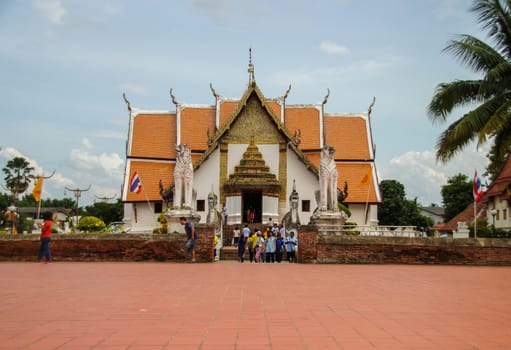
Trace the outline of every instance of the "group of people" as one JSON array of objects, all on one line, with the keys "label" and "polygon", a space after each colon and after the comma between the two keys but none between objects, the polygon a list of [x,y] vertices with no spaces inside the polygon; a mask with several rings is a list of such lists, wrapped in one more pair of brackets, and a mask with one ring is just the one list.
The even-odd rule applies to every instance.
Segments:
[{"label": "group of people", "polygon": [[281,225],[280,228],[276,223],[271,226],[269,226],[263,231],[256,229],[252,233],[247,223],[240,233],[239,227],[234,228],[232,244],[238,247],[238,258],[239,262],[243,263],[245,259],[245,253],[248,249],[249,258],[250,262],[260,263],[264,262],[269,263],[280,263],[283,259],[285,254],[286,259],[291,263],[296,262],[296,253],[298,245],[298,241],[293,232],[286,236],[285,228]]}]

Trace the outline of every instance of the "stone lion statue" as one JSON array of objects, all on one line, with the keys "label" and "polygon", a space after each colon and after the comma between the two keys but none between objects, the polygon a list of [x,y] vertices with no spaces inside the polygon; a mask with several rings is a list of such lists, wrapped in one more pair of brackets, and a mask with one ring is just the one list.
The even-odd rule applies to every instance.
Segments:
[{"label": "stone lion statue", "polygon": [[335,147],[326,144],[321,150],[321,154],[319,174],[320,196],[320,211],[338,211],[337,198],[337,187],[338,173],[334,157]]},{"label": "stone lion statue", "polygon": [[191,208],[192,206],[193,188],[192,190],[193,182],[193,166],[191,156],[191,149],[185,144],[176,145],[176,165],[174,171],[174,208],[178,209],[182,207]]}]

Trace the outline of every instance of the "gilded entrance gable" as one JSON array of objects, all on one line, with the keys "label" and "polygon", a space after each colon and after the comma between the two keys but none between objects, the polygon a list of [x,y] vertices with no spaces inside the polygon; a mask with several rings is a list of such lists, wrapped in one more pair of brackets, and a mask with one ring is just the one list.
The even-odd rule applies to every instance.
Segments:
[{"label": "gilded entrance gable", "polygon": [[273,118],[263,106],[255,94],[253,93],[246,102],[246,104],[241,111],[238,116],[222,139],[223,142],[232,143],[237,143],[246,144],[250,143],[251,137],[254,137],[256,144],[274,144],[285,140],[284,138],[277,128]]}]

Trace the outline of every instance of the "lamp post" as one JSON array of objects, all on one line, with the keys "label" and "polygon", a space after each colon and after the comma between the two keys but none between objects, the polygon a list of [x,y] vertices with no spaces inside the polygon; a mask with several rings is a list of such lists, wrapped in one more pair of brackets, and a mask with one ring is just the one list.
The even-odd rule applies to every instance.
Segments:
[{"label": "lamp post", "polygon": [[79,223],[78,222],[78,210],[79,206],[78,205],[80,196],[81,198],[81,193],[87,191],[91,188],[91,185],[88,185],[90,186],[86,189],[74,188],[76,189],[71,189],[67,187],[64,188],[67,190],[73,192],[74,196],[76,200],[75,205],[75,224]]}]

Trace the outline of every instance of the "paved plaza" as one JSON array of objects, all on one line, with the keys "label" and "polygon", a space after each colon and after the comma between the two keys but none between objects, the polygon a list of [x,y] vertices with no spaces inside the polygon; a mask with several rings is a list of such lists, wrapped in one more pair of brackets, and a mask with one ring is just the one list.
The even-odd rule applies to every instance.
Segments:
[{"label": "paved plaza", "polygon": [[99,263],[58,262],[49,265],[30,263],[0,262],[0,349],[49,349],[70,350],[93,349],[258,349],[393,349],[511,349],[511,267],[376,265],[336,265],[258,264],[227,262],[200,264],[103,262]]}]

